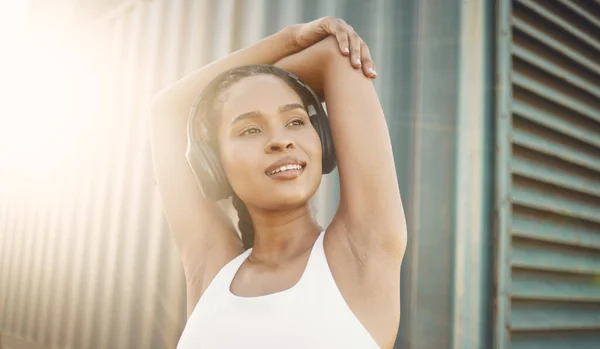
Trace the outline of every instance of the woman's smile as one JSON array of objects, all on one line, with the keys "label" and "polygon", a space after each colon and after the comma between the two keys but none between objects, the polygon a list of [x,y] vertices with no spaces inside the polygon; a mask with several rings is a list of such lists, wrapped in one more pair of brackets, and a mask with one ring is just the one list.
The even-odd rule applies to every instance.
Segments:
[{"label": "woman's smile", "polygon": [[306,166],[306,162],[293,157],[285,157],[275,162],[266,169],[265,172],[266,175],[273,179],[280,180],[289,180],[294,179],[300,176],[303,172]]},{"label": "woman's smile", "polygon": [[280,180],[289,180],[294,179],[300,176],[303,172],[304,168],[300,166],[296,165],[290,165],[283,167],[284,169],[269,175],[268,176],[273,179]]}]

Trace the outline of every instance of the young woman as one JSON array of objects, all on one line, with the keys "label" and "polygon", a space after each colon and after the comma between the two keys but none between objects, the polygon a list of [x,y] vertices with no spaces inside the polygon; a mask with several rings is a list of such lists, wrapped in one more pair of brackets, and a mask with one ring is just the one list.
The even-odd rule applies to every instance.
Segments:
[{"label": "young woman", "polygon": [[[183,263],[187,284],[188,321],[179,342],[178,349],[205,348],[391,348],[394,344],[400,319],[400,268],[406,245],[406,227],[387,125],[371,79],[376,75],[367,46],[347,23],[340,19],[325,17],[309,23],[290,26],[251,46],[233,53],[182,79],[156,96],[151,113],[151,140],[156,175],[166,215]],[[215,201],[204,195],[186,159],[188,116],[198,93],[211,88],[208,109],[201,109],[208,128],[204,135],[215,149],[240,216],[241,239],[227,216]],[[340,180],[340,197],[338,209],[330,225],[323,230],[312,217],[308,202],[319,186],[323,170],[322,133],[311,124],[311,111],[301,93],[273,67],[244,67],[253,64],[273,65],[295,75],[314,90],[326,102]],[[222,73],[235,67],[237,72],[223,77]]]}]

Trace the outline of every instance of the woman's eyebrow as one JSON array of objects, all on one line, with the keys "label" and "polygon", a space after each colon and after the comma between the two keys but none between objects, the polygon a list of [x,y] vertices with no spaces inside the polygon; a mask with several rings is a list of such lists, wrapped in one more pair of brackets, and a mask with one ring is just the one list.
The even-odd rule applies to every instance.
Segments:
[{"label": "woman's eyebrow", "polygon": [[305,107],[303,105],[296,103],[291,103],[279,107],[279,112],[281,113],[289,111],[295,109],[302,109],[306,111]]},{"label": "woman's eyebrow", "polygon": [[[244,113],[243,113],[235,117],[230,124],[231,125],[235,124],[237,122],[248,119],[259,118],[262,116],[260,112],[256,111],[252,111]],[[281,113],[296,109],[301,109],[306,111],[305,107],[301,104],[297,103],[289,103],[291,104],[286,104],[279,107],[278,110]]]},{"label": "woman's eyebrow", "polygon": [[230,124],[231,125],[235,124],[236,122],[241,121],[246,119],[259,118],[261,117],[261,113],[260,113],[257,111],[252,111],[244,113],[243,113],[235,117]]}]

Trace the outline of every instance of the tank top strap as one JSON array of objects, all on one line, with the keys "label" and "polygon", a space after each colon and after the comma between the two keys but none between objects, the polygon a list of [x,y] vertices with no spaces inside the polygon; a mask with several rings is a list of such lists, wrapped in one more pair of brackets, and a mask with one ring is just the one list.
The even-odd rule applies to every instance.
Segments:
[{"label": "tank top strap", "polygon": [[303,282],[311,286],[311,290],[313,285],[321,285],[318,287],[327,287],[332,286],[333,278],[329,268],[328,262],[327,262],[324,250],[324,237],[327,231],[322,231],[316,240],[313,246],[303,277]]},{"label": "tank top strap", "polygon": [[208,292],[221,295],[229,293],[229,288],[237,272],[243,263],[251,253],[252,247],[239,255],[226,264],[218,273],[215,277],[206,291],[208,294]]}]

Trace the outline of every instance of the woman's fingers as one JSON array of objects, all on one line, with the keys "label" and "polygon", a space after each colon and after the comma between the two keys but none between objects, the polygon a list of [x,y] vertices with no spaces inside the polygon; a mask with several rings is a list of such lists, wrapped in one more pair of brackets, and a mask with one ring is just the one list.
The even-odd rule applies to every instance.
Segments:
[{"label": "woman's fingers", "polygon": [[345,56],[349,54],[349,45],[348,41],[347,32],[344,27],[346,23],[342,20],[331,16],[327,16],[322,18],[322,25],[325,31],[331,35],[335,36],[341,53]]},{"label": "woman's fingers", "polygon": [[335,36],[340,50],[342,54],[349,57],[352,66],[357,69],[362,68],[364,75],[371,78],[375,78],[377,74],[375,70],[375,67],[368,47],[356,32],[353,27],[348,24],[342,19],[329,16],[321,18],[320,24],[323,31]]},{"label": "woman's fingers", "polygon": [[348,38],[346,32],[340,31],[339,31],[335,33],[336,39],[338,43],[341,53],[345,56],[349,55],[350,52]]},{"label": "woman's fingers", "polygon": [[363,42],[361,42],[361,52],[362,68],[365,75],[369,77],[374,78],[377,76],[377,72],[376,72],[374,63],[371,56],[370,51],[367,45]]},{"label": "woman's fingers", "polygon": [[342,20],[340,20],[344,28],[343,32],[347,33],[347,38],[349,47],[351,64],[356,68],[362,68],[364,75],[371,78],[375,78],[377,74],[375,68],[369,49],[365,42],[360,37],[353,28]]},{"label": "woman's fingers", "polygon": [[362,41],[358,35],[352,30],[348,35],[349,40],[350,52],[350,56],[351,64],[356,68],[360,68],[362,65],[361,49],[362,49],[361,45]]}]

